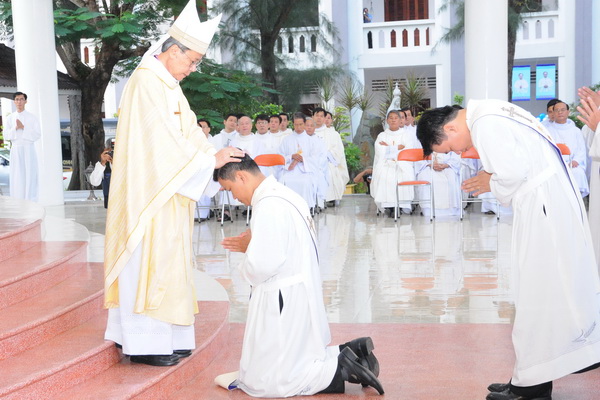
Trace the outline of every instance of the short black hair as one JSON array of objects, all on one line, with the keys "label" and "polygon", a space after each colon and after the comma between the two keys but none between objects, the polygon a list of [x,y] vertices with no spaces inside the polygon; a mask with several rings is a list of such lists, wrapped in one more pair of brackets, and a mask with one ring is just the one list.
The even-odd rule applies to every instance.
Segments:
[{"label": "short black hair", "polygon": [[333,120],[333,116],[331,112],[327,111],[326,113],[326,117],[328,115],[332,117]]},{"label": "short black hair", "polygon": [[305,123],[306,121],[306,117],[304,113],[300,112],[297,112],[293,114],[293,120],[300,119],[302,119]]},{"label": "short black hair", "polygon": [[231,162],[227,163],[220,168],[214,170],[213,176],[213,180],[217,182],[219,179],[228,180],[232,181],[235,180],[235,173],[238,171],[247,171],[255,175],[261,172],[258,166],[254,160],[246,153],[242,158],[240,162]]},{"label": "short black hair", "polygon": [[552,107],[561,100],[558,99],[556,98],[549,100],[546,107],[546,110],[551,107]]},{"label": "short black hair", "polygon": [[205,122],[209,128],[212,128],[211,124],[208,120],[204,118],[201,118],[197,120],[197,123],[199,126],[200,122]]},{"label": "short black hair", "polygon": [[571,110],[570,109],[569,105],[565,102],[561,100],[559,100],[555,102],[554,105],[555,106],[560,103],[565,104],[567,110]]},{"label": "short black hair", "polygon": [[27,100],[27,95],[25,93],[18,91],[20,92],[15,92],[13,95],[13,100],[15,100],[17,96],[22,95],[24,96],[25,100]]},{"label": "short black hair", "polygon": [[257,121],[261,120],[265,121],[270,122],[270,119],[268,115],[266,114],[260,114],[258,115],[257,115],[254,122],[256,123]]},{"label": "short black hair", "polygon": [[322,112],[325,117],[327,112],[324,108],[320,107],[316,107],[312,112],[312,114],[313,116],[320,112]]},{"label": "short black hair", "polygon": [[407,116],[402,111],[395,109],[393,109],[389,111],[386,116],[386,121],[388,117],[389,119],[389,115],[393,113],[397,115],[400,119],[400,113],[404,114],[405,118]]},{"label": "short black hair", "polygon": [[283,112],[279,113],[279,115],[280,117],[285,116],[289,121],[289,115],[287,113]]},{"label": "short black hair", "polygon": [[277,118],[279,121],[280,124],[282,121],[282,119],[280,115],[276,114],[275,115],[271,115],[269,118],[269,120],[275,118]]},{"label": "short black hair", "polygon": [[455,119],[460,109],[453,106],[446,106],[439,108],[431,109],[424,112],[421,116],[417,125],[417,137],[421,143],[425,156],[430,155],[433,151],[432,146],[441,144],[448,136],[443,132],[443,128],[446,124]]},{"label": "short black hair", "polygon": [[229,113],[224,117],[224,121],[226,121],[232,116],[236,118],[236,119],[238,118],[238,114],[234,113]]}]

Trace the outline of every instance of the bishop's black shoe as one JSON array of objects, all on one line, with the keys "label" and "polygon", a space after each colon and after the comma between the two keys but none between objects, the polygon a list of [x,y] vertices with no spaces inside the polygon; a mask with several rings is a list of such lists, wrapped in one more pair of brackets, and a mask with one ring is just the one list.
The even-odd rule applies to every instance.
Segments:
[{"label": "bishop's black shoe", "polygon": [[486,396],[486,400],[550,400],[552,399],[551,395],[552,389],[548,390],[542,394],[535,397],[530,397],[522,396],[512,393],[509,388],[508,388],[501,392],[491,392]]},{"label": "bishop's black shoe", "polygon": [[173,354],[179,357],[180,358],[185,358],[191,356],[192,352],[192,350],[174,350]]},{"label": "bishop's black shoe", "polygon": [[[379,363],[377,359],[373,353],[374,345],[372,339],[369,337],[361,337],[363,338],[358,338],[344,344],[340,345],[340,350],[348,346],[358,357],[360,364],[367,368],[377,377],[379,376]],[[356,382],[349,381],[352,383],[358,383]]]},{"label": "bishop's black shoe", "polygon": [[130,359],[132,363],[138,363],[150,365],[155,366],[172,366],[178,364],[180,359],[176,354],[172,354],[170,355],[131,355]]},{"label": "bishop's black shoe", "polygon": [[341,373],[344,380],[350,382],[354,382],[362,384],[364,386],[370,386],[376,389],[380,395],[384,394],[383,387],[375,375],[368,369],[361,365],[358,361],[358,357],[349,347],[345,347],[340,353],[338,357],[338,364],[341,369]]}]

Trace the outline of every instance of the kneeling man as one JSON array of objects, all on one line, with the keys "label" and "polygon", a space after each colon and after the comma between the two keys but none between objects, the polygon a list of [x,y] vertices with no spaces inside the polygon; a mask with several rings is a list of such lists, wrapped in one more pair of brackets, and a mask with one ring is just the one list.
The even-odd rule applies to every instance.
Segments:
[{"label": "kneeling man", "polygon": [[240,266],[242,275],[252,287],[238,379],[228,387],[239,388],[254,397],[284,397],[322,393],[343,393],[345,381],[371,386],[383,395],[383,388],[378,380],[379,364],[374,354],[372,338],[360,338],[339,346],[330,346],[330,332],[324,307],[314,224],[307,204],[299,195],[270,177],[266,178],[252,159],[247,155],[238,163],[229,163],[215,171],[215,179],[238,200],[252,207],[253,216],[250,229],[235,237],[224,238],[222,245],[227,249],[246,253]]}]

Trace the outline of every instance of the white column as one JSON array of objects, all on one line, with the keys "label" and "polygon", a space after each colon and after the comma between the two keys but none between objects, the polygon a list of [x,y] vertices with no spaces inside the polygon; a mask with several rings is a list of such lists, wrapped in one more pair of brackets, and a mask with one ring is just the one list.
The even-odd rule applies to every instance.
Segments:
[{"label": "white column", "polygon": [[[558,57],[558,90],[557,97],[569,104],[576,100],[575,57],[575,8],[571,1],[567,0],[559,0],[558,4],[559,10],[559,28],[560,36],[564,41],[562,47],[564,56]],[[598,21],[592,21],[593,24]]]},{"label": "white column", "polygon": [[508,89],[507,66],[507,0],[482,1],[478,0],[465,0],[465,63],[466,101],[473,99],[493,99],[507,100]]},{"label": "white column", "polygon": [[[364,74],[364,69],[360,68],[359,64],[360,58],[362,55],[364,46],[362,32],[363,34],[362,3],[357,1],[350,1],[347,5],[348,33],[348,66],[349,72],[357,78],[359,82],[364,85],[365,81]],[[363,112],[357,109],[352,115],[352,130],[351,138],[353,139],[360,122]]]},{"label": "white column", "polygon": [[592,15],[591,19],[592,23],[592,30],[590,39],[591,41],[591,69],[592,75],[590,85],[600,83],[600,1],[592,1]]},{"label": "white column", "polygon": [[[437,53],[436,69],[435,73],[436,79],[436,91],[435,95],[436,103],[431,105],[434,107],[439,107],[452,104],[451,82],[452,78],[452,64],[451,45],[448,44],[441,46]],[[450,16],[450,10],[448,9],[442,13],[435,13],[435,27],[436,25],[435,37],[440,37],[443,33],[442,27],[450,26],[451,21]],[[438,2],[436,2],[435,7],[439,8]]]},{"label": "white column", "polygon": [[15,42],[15,52],[18,89],[28,95],[27,109],[38,117],[40,124],[42,136],[36,145],[40,171],[39,178],[40,185],[39,202],[44,205],[63,205],[62,161],[60,134],[59,107],[56,62],[54,25],[52,0],[12,0],[12,6]]}]

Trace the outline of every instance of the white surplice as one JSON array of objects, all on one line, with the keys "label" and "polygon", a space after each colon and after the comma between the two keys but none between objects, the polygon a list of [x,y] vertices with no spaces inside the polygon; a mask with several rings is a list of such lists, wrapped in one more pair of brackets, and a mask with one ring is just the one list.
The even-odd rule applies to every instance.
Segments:
[{"label": "white surplice", "polygon": [[[36,116],[26,110],[12,113],[5,118],[4,135],[4,140],[11,140],[10,163],[9,173],[10,177],[9,184],[11,197],[33,201],[37,201],[39,188],[38,179],[38,161],[35,146],[35,142],[41,138],[41,133],[39,123]],[[23,124],[24,129],[16,129],[17,119]]]},{"label": "white surplice", "polygon": [[[305,199],[310,208],[316,204],[317,179],[318,160],[315,156],[313,142],[305,131],[301,133],[294,132],[284,138],[280,146],[279,153],[284,156],[286,163],[280,177],[280,182],[289,187]],[[292,155],[296,153],[300,153],[304,161],[296,164],[292,170],[288,170],[292,161]]]},{"label": "white surplice", "polygon": [[239,267],[244,278],[252,287],[239,370],[239,379],[235,384],[251,396],[260,397],[284,397],[315,394],[329,386],[337,369],[339,346],[328,346],[331,339],[324,305],[314,225],[307,205],[299,195],[279,183],[272,177],[268,177],[258,186],[252,198],[253,217],[251,221],[252,237],[242,262]]},{"label": "white surplice", "polygon": [[548,382],[600,362],[600,282],[592,248],[586,212],[575,182],[546,129],[528,112],[510,103],[494,100],[480,101],[470,101],[467,107],[467,124],[485,170],[492,174],[490,184],[492,192],[502,204],[512,204],[514,213],[511,265],[513,274],[513,292],[516,312],[512,337],[516,358],[512,381],[515,386],[530,386]]},{"label": "white surplice", "polygon": [[598,267],[600,271],[600,124],[599,124],[594,134],[589,153],[591,159],[590,178],[589,212],[589,221],[595,255]]},{"label": "white surplice", "polygon": [[567,145],[571,151],[571,155],[562,157],[568,163],[574,161],[578,163],[578,167],[572,167],[571,171],[581,192],[582,197],[589,195],[589,185],[586,171],[587,157],[587,148],[581,131],[572,121],[568,120],[565,124],[554,123],[548,126],[548,130],[556,143],[563,143]]},{"label": "white surplice", "polygon": [[[453,152],[447,154],[439,153],[433,153],[431,161],[423,161],[416,165],[416,179],[432,182],[434,191],[435,213],[436,216],[441,216],[460,215],[460,201],[461,195],[459,179],[460,179],[461,157],[457,154]],[[430,193],[430,188],[427,186],[417,187],[417,195],[419,200],[428,200],[419,202],[424,215],[429,216],[431,212]],[[434,161],[440,164],[447,164],[450,166],[440,171],[433,170],[431,166]]]},{"label": "white surplice", "polygon": [[340,134],[331,127],[329,129],[325,125],[316,129],[315,133],[325,141],[327,149],[327,166],[329,174],[327,192],[325,197],[326,201],[340,200],[344,193],[349,180],[349,175],[347,167],[343,143]]},{"label": "white surplice", "polygon": [[[399,151],[397,145],[404,145],[406,149],[421,147],[413,133],[403,128],[396,131],[392,131],[388,129],[378,135],[374,145],[375,149],[375,153],[371,186],[371,195],[380,211],[388,207],[395,207],[396,203],[396,187],[398,181],[414,180],[415,176],[413,162],[397,161]],[[414,188],[412,187],[399,187],[400,207],[407,211],[411,209],[411,202],[414,198]],[[379,143],[383,141],[387,146]]]}]

